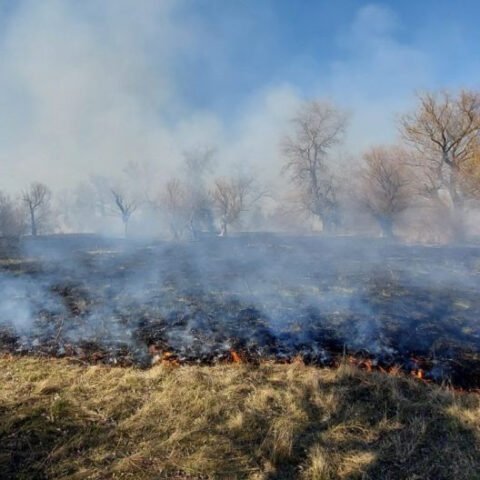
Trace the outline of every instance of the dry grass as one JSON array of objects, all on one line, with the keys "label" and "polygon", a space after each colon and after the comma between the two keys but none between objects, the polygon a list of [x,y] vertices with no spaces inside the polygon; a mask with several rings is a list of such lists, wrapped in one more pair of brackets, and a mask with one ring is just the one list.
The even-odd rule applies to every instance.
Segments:
[{"label": "dry grass", "polygon": [[134,479],[188,478],[263,479],[480,479],[480,396],[458,394],[401,377],[365,373],[347,366],[332,370],[294,365],[228,365],[212,367],[173,367],[160,365],[148,370],[77,366],[65,360],[22,358],[0,359],[0,478],[36,479],[49,478],[69,480],[129,478]]}]

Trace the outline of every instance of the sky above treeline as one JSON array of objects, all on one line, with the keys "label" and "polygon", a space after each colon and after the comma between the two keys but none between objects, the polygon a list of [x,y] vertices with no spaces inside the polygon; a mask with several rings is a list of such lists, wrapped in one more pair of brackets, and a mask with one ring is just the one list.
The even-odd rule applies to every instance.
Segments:
[{"label": "sky above treeline", "polygon": [[327,98],[351,112],[351,119],[343,156],[357,156],[369,145],[396,141],[396,116],[412,108],[415,90],[480,87],[480,1],[403,0],[372,3],[355,0],[81,0],[0,0],[0,188],[15,192],[34,180],[46,182],[54,189],[71,186],[92,174],[114,175],[128,161],[147,161],[155,165],[165,178],[176,174],[183,151],[202,146],[217,146],[220,171],[240,163],[254,167],[262,174],[278,173],[281,165],[277,145],[300,101],[307,98]]}]

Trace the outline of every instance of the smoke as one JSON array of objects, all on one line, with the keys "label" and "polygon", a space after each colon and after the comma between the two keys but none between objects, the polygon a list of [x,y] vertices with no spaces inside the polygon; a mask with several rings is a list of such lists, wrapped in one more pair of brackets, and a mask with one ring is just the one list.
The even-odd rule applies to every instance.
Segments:
[{"label": "smoke", "polygon": [[[2,40],[2,103],[8,106],[2,115],[12,119],[4,135],[2,158],[11,168],[7,188],[23,186],[26,181],[26,172],[55,187],[73,184],[78,179],[93,173],[104,174],[117,171],[126,162],[137,159],[160,160],[163,170],[175,161],[177,134],[167,121],[169,115],[183,108],[175,93],[174,79],[170,72],[177,56],[192,45],[191,33],[172,18],[182,2],[143,2],[134,6],[129,2],[68,2],[54,0],[40,3],[32,1],[20,2],[10,14]],[[197,131],[208,131],[201,119],[193,119]]]},{"label": "smoke", "polygon": [[[2,135],[0,158],[9,175],[2,178],[2,188],[9,190],[20,189],[33,179],[45,182],[53,188],[73,187],[77,181],[91,174],[105,175],[117,172],[129,161],[145,161],[155,164],[158,178],[173,175],[180,164],[183,151],[201,145],[222,145],[230,141],[226,128],[215,112],[188,106],[177,86],[179,69],[206,46],[201,27],[191,19],[181,20],[188,2],[147,1],[134,5],[127,1],[87,2],[80,3],[52,0],[46,2],[22,1],[9,11],[1,39],[0,94]],[[245,144],[252,154],[254,139]]]},{"label": "smoke", "polygon": [[[318,33],[305,35],[305,45],[296,44],[302,26],[293,32],[286,28],[288,8],[267,2],[263,5],[198,5],[187,0],[143,1],[135,5],[126,0],[98,2],[91,0],[79,3],[66,0],[23,0],[2,10],[0,41],[0,165],[6,173],[0,176],[0,190],[14,194],[33,181],[42,181],[53,190],[57,207],[69,207],[71,211],[58,212],[58,231],[88,231],[120,233],[122,226],[118,218],[96,218],[86,207],[90,177],[106,178],[116,186],[127,183],[130,191],[161,190],[169,178],[181,176],[185,152],[206,148],[216,149],[215,177],[242,173],[254,176],[270,196],[263,200],[270,214],[288,193],[287,179],[281,176],[280,140],[291,128],[291,119],[304,99],[317,97],[331,100],[352,115],[344,145],[331,155],[332,170],[351,177],[361,152],[370,144],[389,143],[397,138],[395,115],[410,108],[414,90],[438,87],[443,60],[436,55],[431,41],[439,35],[434,24],[418,26],[408,34],[404,9],[369,3],[347,12],[334,12],[337,24],[327,25],[325,6],[320,5],[302,13],[301,21],[308,25],[318,16]],[[138,213],[132,216],[132,231],[153,235],[165,230],[167,225],[152,226],[160,221],[158,213],[143,207],[142,218]],[[134,163],[150,166],[147,177],[125,176],[125,166]],[[456,77],[443,83],[472,83]],[[441,24],[452,33],[454,26]]]},{"label": "smoke", "polygon": [[211,362],[227,358],[231,349],[246,353],[252,358],[286,360],[299,355],[310,363],[327,364],[343,352],[372,356],[382,362],[396,363],[409,361],[411,355],[426,357],[432,362],[462,362],[458,352],[480,350],[480,341],[477,320],[480,309],[478,298],[478,248],[412,247],[369,240],[250,235],[242,238],[212,239],[186,244],[159,243],[147,246],[128,244],[89,237],[46,238],[24,243],[23,257],[15,263],[3,265],[0,280],[0,349],[7,350],[79,356],[111,362],[149,362],[148,347],[170,352],[182,361]]},{"label": "smoke", "polygon": [[[283,35],[273,6],[258,7],[258,18],[229,6],[226,22],[188,0],[103,1],[23,0],[5,10],[0,38],[0,166],[8,173],[0,176],[0,189],[17,193],[33,180],[44,182],[54,190],[60,231],[121,233],[121,213],[112,206],[111,190],[117,191],[131,205],[141,196],[143,203],[132,215],[130,230],[151,237],[166,236],[165,199],[159,193],[171,177],[180,179],[177,229],[195,228],[195,220],[213,232],[209,189],[215,176],[251,175],[267,193],[271,211],[287,192],[286,179],[281,177],[280,139],[292,126],[290,120],[306,97],[327,98],[352,114],[346,144],[329,159],[342,179],[351,176],[358,153],[371,143],[392,142],[396,138],[395,113],[408,109],[414,89],[435,86],[438,65],[423,43],[405,35],[401,16],[388,7],[370,4],[357,8],[328,39],[329,54],[319,59],[289,49],[277,39]],[[433,361],[451,359],[455,347],[480,352],[477,250],[422,249],[357,238],[310,238],[244,234],[230,239],[196,238],[195,242],[145,244],[134,238],[124,242],[79,235],[24,239],[21,259],[0,261],[0,350],[80,356],[101,351],[105,362],[145,363],[149,347],[172,352],[181,360],[207,362],[225,358],[233,348],[256,358],[292,359],[298,354],[307,361],[324,364],[343,351],[402,361],[417,353]],[[210,150],[214,153],[207,169],[194,162],[186,169],[186,158]],[[206,213],[202,219],[193,218],[192,203],[203,203]],[[281,47],[288,51],[281,63],[272,59]],[[364,215],[350,221],[365,224]],[[358,210],[351,208],[348,215],[355,218]],[[263,216],[260,230],[269,227]],[[289,212],[298,225],[299,214]],[[341,195],[351,187],[345,182]],[[191,202],[186,212],[182,201]],[[425,220],[415,212],[419,224]]]},{"label": "smoke", "polygon": [[[400,21],[394,12],[386,7],[370,5],[359,8],[352,19],[336,32],[331,45],[332,53],[322,67],[313,63],[301,70],[310,81],[306,84],[288,65],[299,65],[300,57],[285,58],[285,65],[275,65],[271,79],[259,66],[271,63],[272,52],[258,47],[260,40],[275,49],[282,31],[274,7],[258,9],[256,21],[245,12],[225,12],[225,28],[208,8],[203,12],[187,1],[143,1],[134,5],[128,1],[83,2],[22,0],[4,12],[0,47],[2,61],[0,68],[0,160],[9,175],[1,178],[0,188],[11,191],[20,189],[33,180],[43,181],[56,191],[66,187],[71,188],[90,175],[114,175],[129,161],[145,161],[154,164],[158,181],[177,173],[182,160],[182,152],[200,146],[216,146],[220,154],[219,174],[240,163],[254,166],[260,176],[271,182],[278,182],[278,142],[299,102],[307,96],[328,97],[344,105],[354,114],[347,149],[355,153],[369,143],[389,141],[396,135],[392,112],[403,110],[414,89],[432,84],[429,74],[433,69],[419,46],[410,45],[399,38]],[[229,90],[229,85],[249,81],[254,68],[260,70],[257,81],[240,91]],[[240,47],[250,54],[251,64],[236,63]],[[238,41],[245,26],[251,26],[254,38]],[[271,39],[264,31],[263,21],[271,21]],[[220,85],[219,98],[208,89]],[[199,99],[193,94],[196,90],[205,92],[205,98]],[[214,34],[222,33],[227,37],[223,44]]]}]

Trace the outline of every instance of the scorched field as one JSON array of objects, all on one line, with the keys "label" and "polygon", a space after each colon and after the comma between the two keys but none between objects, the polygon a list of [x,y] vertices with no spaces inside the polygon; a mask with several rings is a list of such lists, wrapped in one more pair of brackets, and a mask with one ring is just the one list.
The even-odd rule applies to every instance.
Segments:
[{"label": "scorched field", "polygon": [[233,238],[210,238],[188,243],[129,244],[79,236],[43,237],[3,251],[0,279],[0,465],[1,479],[65,479],[288,479],[476,479],[480,468],[480,400],[476,391],[480,386],[480,299],[478,295],[480,264],[478,247],[420,247],[363,239],[247,235]]},{"label": "scorched field", "polygon": [[24,245],[23,252],[1,262],[0,285],[0,350],[10,353],[75,358],[82,362],[146,366],[159,361],[178,363],[211,364],[222,362],[301,362],[321,366],[332,366],[345,359],[367,369],[399,370],[423,380],[449,384],[466,389],[480,388],[480,247],[435,247],[409,246],[366,239],[254,235],[233,238],[210,238],[183,244],[124,245],[88,237],[49,237]]}]

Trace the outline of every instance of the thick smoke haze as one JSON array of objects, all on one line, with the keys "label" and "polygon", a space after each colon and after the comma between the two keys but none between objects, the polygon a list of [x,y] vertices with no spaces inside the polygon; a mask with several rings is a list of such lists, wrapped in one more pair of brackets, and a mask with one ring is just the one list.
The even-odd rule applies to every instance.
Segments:
[{"label": "thick smoke haze", "polygon": [[289,361],[299,355],[307,362],[328,366],[341,352],[370,357],[383,366],[400,365],[408,371],[418,369],[415,358],[425,358],[428,378],[439,381],[449,378],[458,382],[467,381],[461,362],[463,352],[478,352],[480,342],[478,284],[478,248],[452,247],[414,247],[372,240],[287,236],[253,234],[249,236],[177,244],[169,242],[140,247],[116,241],[88,237],[45,237],[23,244],[23,261],[6,264],[0,275],[0,285],[4,294],[0,299],[0,348],[20,354],[37,353],[41,355],[70,356],[116,364],[148,364],[156,359],[155,353],[174,355],[180,362],[207,363],[228,360],[232,349],[254,359]]},{"label": "thick smoke haze", "polygon": [[474,0],[219,0],[0,0],[0,478],[93,478],[252,479],[480,479],[480,107],[480,1]]},{"label": "thick smoke haze", "polygon": [[[427,25],[413,39],[404,35],[401,17],[390,6],[370,4],[347,9],[340,28],[328,32],[323,62],[313,57],[310,48],[286,51],[284,60],[273,60],[278,56],[286,7],[267,2],[251,11],[207,2],[203,9],[191,1],[91,1],[79,2],[54,0],[41,1],[2,2],[2,27],[0,35],[0,163],[2,171],[0,190],[17,191],[33,180],[45,182],[55,191],[73,185],[92,174],[113,175],[129,161],[146,161],[156,165],[159,181],[176,173],[184,150],[212,144],[219,150],[219,170],[229,171],[232,165],[249,163],[273,182],[279,171],[278,140],[301,99],[312,95],[332,99],[349,110],[352,116],[348,137],[339,158],[348,158],[372,142],[387,142],[396,139],[395,112],[403,111],[413,97],[413,90],[436,86],[437,65],[430,54],[432,28]],[[326,28],[322,7],[312,7],[312,15],[318,17],[318,29]],[[216,95],[208,91],[207,83],[218,90]]]},{"label": "thick smoke haze", "polygon": [[370,4],[346,0],[338,8],[330,2],[305,2],[301,12],[292,11],[293,1],[269,0],[262,2],[89,0],[81,2],[55,0],[0,2],[0,291],[0,352],[76,357],[82,361],[146,365],[167,355],[183,363],[217,363],[242,355],[251,360],[292,361],[298,357],[311,364],[331,365],[348,354],[386,369],[399,365],[406,371],[438,381],[449,379],[467,387],[478,387],[478,379],[464,377],[469,363],[457,363],[468,352],[480,352],[478,253],[480,185],[480,99],[474,66],[446,74],[445,60],[455,65],[463,56],[453,54],[477,33],[455,34],[459,17],[445,18],[445,10],[398,6],[394,3]]},{"label": "thick smoke haze", "polygon": [[[232,151],[230,134],[216,114],[207,110],[190,108],[176,89],[175,71],[182,57],[201,50],[202,34],[196,25],[181,19],[180,12],[187,7],[183,2],[93,2],[49,2],[22,2],[9,14],[2,37],[2,59],[0,74],[2,142],[0,157],[8,177],[3,175],[1,188],[9,190],[23,188],[30,177],[45,182],[53,188],[70,187],[78,180],[90,174],[106,175],[114,173],[128,162],[141,160],[151,162],[160,170],[162,178],[174,174],[183,151],[200,145],[220,145],[225,141]],[[246,123],[241,122],[235,127],[244,138],[224,162],[237,160],[253,150],[265,157],[256,137],[260,125],[269,125],[266,130],[278,127],[279,103],[287,109],[280,112],[283,118],[287,118],[296,97],[289,87],[280,87],[252,97],[251,104],[245,106]]]}]

